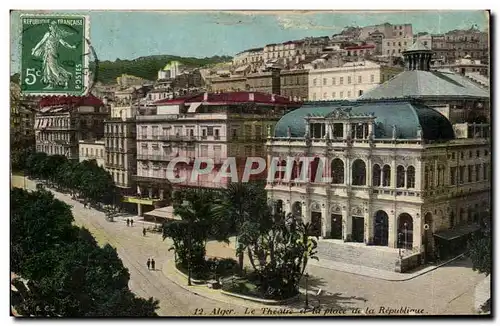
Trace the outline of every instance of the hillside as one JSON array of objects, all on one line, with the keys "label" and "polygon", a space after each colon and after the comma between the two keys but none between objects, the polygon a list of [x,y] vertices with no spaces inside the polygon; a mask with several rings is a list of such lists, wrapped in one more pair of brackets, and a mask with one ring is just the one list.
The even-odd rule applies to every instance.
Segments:
[{"label": "hillside", "polygon": [[[97,76],[97,80],[105,84],[114,83],[117,77],[123,74],[127,74],[132,75],[150,80],[156,80],[158,70],[162,68],[170,61],[175,60],[180,62],[188,67],[201,67],[222,62],[231,60],[231,57],[227,56],[216,56],[203,58],[185,57],[166,55],[154,55],[137,58],[133,60],[122,60],[118,59],[114,62],[110,61],[99,61]],[[93,70],[95,63],[91,62],[91,70]]]}]

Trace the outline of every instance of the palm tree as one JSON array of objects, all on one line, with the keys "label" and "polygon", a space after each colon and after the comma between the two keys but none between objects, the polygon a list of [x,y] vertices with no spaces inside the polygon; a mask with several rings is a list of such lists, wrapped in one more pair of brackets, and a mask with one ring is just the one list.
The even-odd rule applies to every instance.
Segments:
[{"label": "palm tree", "polygon": [[243,270],[244,250],[244,245],[237,240],[242,234],[245,224],[249,219],[251,217],[259,213],[260,208],[266,204],[266,195],[264,189],[260,189],[258,185],[250,183],[245,183],[240,182],[236,183],[231,183],[224,192],[222,202],[216,207],[216,213],[219,217],[223,215],[229,218],[232,230],[237,231],[236,244],[238,256],[238,260],[240,272]]}]

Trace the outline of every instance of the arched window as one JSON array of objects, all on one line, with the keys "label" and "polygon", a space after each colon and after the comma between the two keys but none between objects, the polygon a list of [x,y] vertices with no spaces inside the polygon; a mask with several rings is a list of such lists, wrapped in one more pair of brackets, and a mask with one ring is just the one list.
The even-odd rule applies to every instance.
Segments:
[{"label": "arched window", "polygon": [[293,161],[291,177],[291,181],[293,181],[297,178],[299,177],[298,164],[296,160]]},{"label": "arched window", "polygon": [[377,164],[376,163],[373,167],[372,176],[372,185],[376,187],[379,187],[381,182],[381,169],[379,165]]},{"label": "arched window", "polygon": [[399,188],[404,188],[405,186],[405,170],[403,166],[399,165],[397,168],[397,182],[396,187]]},{"label": "arched window", "polygon": [[333,160],[332,159],[331,168],[331,173],[332,183],[335,184],[343,184],[344,182],[344,164],[342,160],[338,158],[337,158]]},{"label": "arched window", "polygon": [[[320,163],[320,159],[321,158],[317,157],[310,163],[310,182],[316,182],[316,177],[320,178],[322,175],[322,168]],[[319,172],[319,176],[318,174]]]},{"label": "arched window", "polygon": [[386,187],[390,186],[391,182],[391,169],[389,165],[384,165],[384,166],[382,170],[383,177],[382,184],[385,188]]},{"label": "arched window", "polygon": [[415,188],[415,169],[413,166],[409,166],[407,169],[406,174],[407,172],[407,183],[406,187],[410,189]]},{"label": "arched window", "polygon": [[360,159],[358,159],[353,162],[352,169],[352,184],[355,185],[366,185],[366,164]]}]

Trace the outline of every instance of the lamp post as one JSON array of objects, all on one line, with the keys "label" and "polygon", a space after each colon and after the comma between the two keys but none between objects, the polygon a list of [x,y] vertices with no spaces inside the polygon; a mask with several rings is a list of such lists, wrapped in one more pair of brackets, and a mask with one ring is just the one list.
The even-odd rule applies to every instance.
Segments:
[{"label": "lamp post", "polygon": [[405,233],[405,250],[407,250],[407,237],[408,227],[406,222],[404,223]]},{"label": "lamp post", "polygon": [[400,231],[398,234],[398,240],[399,246],[398,244],[399,250],[399,255],[400,259],[402,257],[401,244],[402,240],[401,242],[403,234]]},{"label": "lamp post", "polygon": [[[191,279],[191,247],[192,237],[191,233],[192,231],[191,222],[189,221],[187,221],[188,225],[188,286],[192,286]],[[183,206],[187,206],[189,203],[188,201],[184,200],[183,202]]]},{"label": "lamp post", "polygon": [[305,273],[305,304],[304,308],[306,311],[309,307],[308,300],[308,277],[309,277],[308,273]]}]

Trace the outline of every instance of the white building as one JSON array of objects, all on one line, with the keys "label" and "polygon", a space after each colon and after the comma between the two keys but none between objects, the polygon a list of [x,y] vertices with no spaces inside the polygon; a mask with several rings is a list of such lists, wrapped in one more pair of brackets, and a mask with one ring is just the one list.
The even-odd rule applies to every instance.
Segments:
[{"label": "white building", "polygon": [[103,167],[105,166],[105,142],[100,140],[79,140],[79,161],[82,162],[86,160],[95,160],[98,166]]},{"label": "white building", "polygon": [[382,66],[374,62],[368,61],[348,62],[339,67],[335,67],[322,69],[313,69],[309,70],[309,101],[325,100],[354,99],[360,96],[365,92],[375,87],[381,83],[402,71],[402,69],[391,67]]},{"label": "white building", "polygon": [[[277,209],[312,223],[312,234],[327,238],[340,239],[346,242],[359,242],[372,245],[406,248],[413,254],[433,256],[436,242],[448,241],[477,229],[477,224],[487,211],[490,202],[491,166],[489,125],[460,125],[460,138],[456,137],[451,123],[442,115],[418,102],[404,100],[362,101],[364,102],[312,104],[288,113],[277,123],[273,137],[268,139],[268,162],[287,167],[287,172],[270,172],[274,179],[267,182],[268,197],[275,202]],[[318,180],[317,176],[330,177],[327,181]],[[310,163],[303,161],[304,157],[311,157]]]},{"label": "white building", "polygon": [[158,80],[167,79],[173,79],[179,75],[181,74],[181,68],[182,64],[180,62],[176,61],[171,61],[162,69],[158,71],[158,77],[157,75]]},{"label": "white building", "polygon": [[402,53],[407,49],[413,44],[413,37],[398,37],[396,38],[384,38],[382,42],[382,55],[386,56],[395,57],[403,57]]}]

